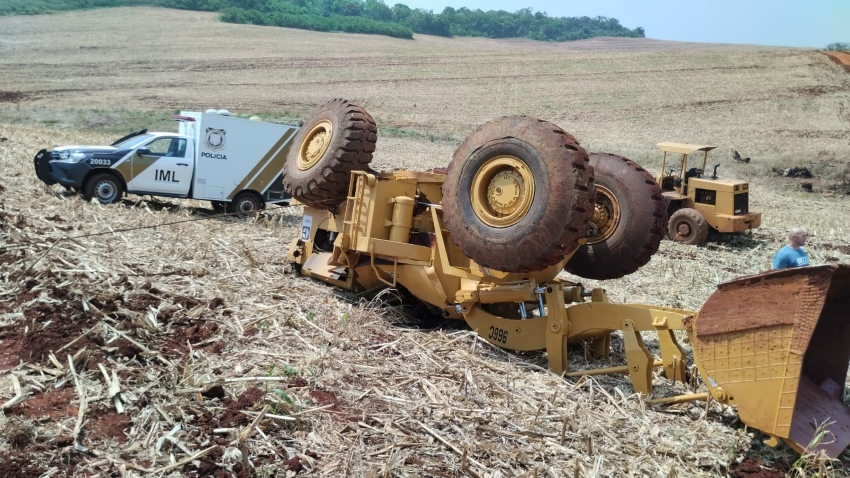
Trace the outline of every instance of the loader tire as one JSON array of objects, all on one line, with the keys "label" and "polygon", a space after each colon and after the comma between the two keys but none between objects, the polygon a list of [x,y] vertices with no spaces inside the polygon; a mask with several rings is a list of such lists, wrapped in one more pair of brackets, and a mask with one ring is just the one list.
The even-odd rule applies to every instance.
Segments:
[{"label": "loader tire", "polygon": [[586,152],[571,135],[552,123],[525,116],[505,116],[486,123],[470,134],[455,152],[447,170],[443,188],[443,217],[453,240],[463,253],[482,266],[506,272],[530,272],[544,269],[561,261],[579,245],[578,241],[585,236],[592,213],[593,177]]},{"label": "loader tire", "polygon": [[649,172],[637,164],[622,156],[604,153],[590,153],[589,157],[594,173],[596,195],[591,234],[586,244],[579,248],[563,269],[570,273],[587,279],[602,280],[619,278],[634,272],[647,263],[657,251],[666,231],[667,222],[665,201],[660,188]]},{"label": "loader tire", "polygon": [[366,170],[375,150],[377,138],[377,127],[373,118],[362,108],[344,99],[335,99],[321,106],[305,123],[296,135],[286,160],[284,186],[285,191],[305,205],[332,211],[346,199],[351,172],[357,170]]},{"label": "loader tire", "polygon": [[706,241],[709,230],[709,226],[702,215],[694,209],[686,208],[682,208],[671,214],[668,223],[668,232],[670,237],[673,241],[688,245],[703,245]]}]

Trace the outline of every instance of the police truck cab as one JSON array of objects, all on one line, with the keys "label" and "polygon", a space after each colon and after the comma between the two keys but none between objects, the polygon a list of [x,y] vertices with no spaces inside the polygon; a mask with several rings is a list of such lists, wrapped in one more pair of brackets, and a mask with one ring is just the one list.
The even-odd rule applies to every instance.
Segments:
[{"label": "police truck cab", "polygon": [[109,146],[66,146],[43,149],[36,154],[34,161],[37,176],[48,185],[59,184],[82,193],[83,197],[107,204],[118,202],[125,193],[211,201],[214,207],[225,206],[230,213],[246,214],[263,208],[270,203],[289,203],[290,198],[283,188],[284,163],[294,136],[299,128],[293,125],[278,124],[233,117],[225,110],[208,110],[204,113],[184,112],[171,117],[179,122],[178,133],[141,130],[119,139]]}]

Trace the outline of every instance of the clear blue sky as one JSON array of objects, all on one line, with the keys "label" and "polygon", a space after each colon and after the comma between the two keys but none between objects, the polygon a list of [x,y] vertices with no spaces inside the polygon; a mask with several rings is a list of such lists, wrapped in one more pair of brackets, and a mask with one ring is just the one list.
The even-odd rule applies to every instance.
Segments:
[{"label": "clear blue sky", "polygon": [[850,42],[850,0],[609,0],[384,0],[388,7],[398,3],[439,13],[446,7],[488,10],[503,10],[511,12],[527,7],[536,12],[546,12],[550,17],[601,16],[616,18],[627,28],[644,27],[647,38],[692,42],[727,43],[820,48],[835,42]]}]

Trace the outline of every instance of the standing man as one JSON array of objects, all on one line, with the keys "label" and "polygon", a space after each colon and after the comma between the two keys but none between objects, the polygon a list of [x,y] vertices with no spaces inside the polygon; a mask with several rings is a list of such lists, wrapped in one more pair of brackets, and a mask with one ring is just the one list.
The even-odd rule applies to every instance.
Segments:
[{"label": "standing man", "polygon": [[802,247],[806,242],[808,234],[804,229],[796,227],[789,230],[788,243],[779,249],[774,257],[773,264],[773,269],[779,269],[809,266],[810,262],[807,252]]}]

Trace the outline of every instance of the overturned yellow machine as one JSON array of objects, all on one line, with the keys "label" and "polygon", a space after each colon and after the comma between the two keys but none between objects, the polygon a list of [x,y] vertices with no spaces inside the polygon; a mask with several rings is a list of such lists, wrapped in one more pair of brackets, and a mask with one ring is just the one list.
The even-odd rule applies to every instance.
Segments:
[{"label": "overturned yellow machine", "polygon": [[[850,444],[850,412],[842,400],[850,355],[850,267],[836,265],[785,270],[744,277],[720,285],[698,312],[608,301],[604,289],[588,289],[557,277],[563,269],[581,277],[619,277],[637,270],[657,250],[667,219],[659,186],[644,169],[623,157],[606,154],[588,155],[572,136],[552,123],[524,116],[501,117],[480,126],[457,149],[447,169],[377,172],[368,167],[378,137],[375,121],[361,108],[343,99],[324,104],[300,129],[287,160],[285,187],[304,207],[300,235],[292,241],[288,255],[301,274],[353,291],[393,287],[407,292],[437,314],[464,321],[486,341],[511,350],[546,350],[552,373],[570,376],[567,343],[588,340],[596,357],[607,357],[612,332],[622,331],[627,365],[584,372],[580,374],[628,373],[635,390],[653,403],[711,399],[736,406],[742,422],[767,434],[770,445],[782,440],[801,453],[807,448],[823,424],[831,435],[815,446],[834,458]],[[684,381],[689,358],[673,331],[685,331],[692,349],[692,359],[709,392],[666,397],[653,395],[652,369],[661,366],[669,379]],[[657,332],[661,357],[655,358],[643,343],[641,332]]]}]

